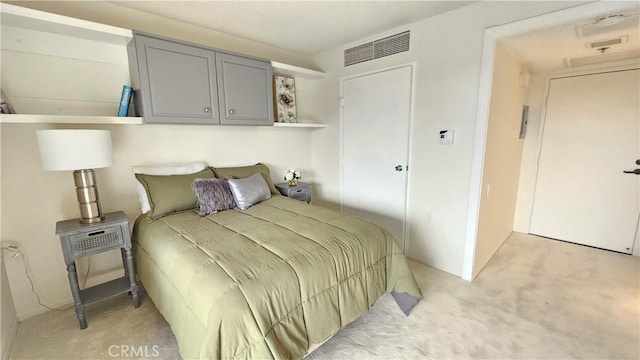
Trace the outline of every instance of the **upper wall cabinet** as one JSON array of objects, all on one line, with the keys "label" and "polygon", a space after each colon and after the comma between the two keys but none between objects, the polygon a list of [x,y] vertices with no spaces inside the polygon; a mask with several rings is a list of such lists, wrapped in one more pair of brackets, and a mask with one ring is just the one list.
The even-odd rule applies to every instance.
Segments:
[{"label": "upper wall cabinet", "polygon": [[146,123],[253,125],[273,125],[272,71],[270,62],[220,52],[204,47],[176,42],[172,40],[153,37],[146,34],[134,33],[134,39],[128,47],[131,80],[134,91],[135,108]]},{"label": "upper wall cabinet", "polygon": [[228,54],[216,53],[216,59],[218,82],[218,92],[221,123],[229,125],[272,125],[274,116],[273,107],[272,82],[272,63]]},{"label": "upper wall cabinet", "polygon": [[135,108],[147,123],[220,124],[217,106],[217,95],[215,61],[215,52],[210,50],[169,41],[136,34],[129,50],[132,84],[135,92],[134,96]]},{"label": "upper wall cabinet", "polygon": [[[321,72],[243,55],[196,44],[190,44],[150,34],[31,9],[0,2],[0,50],[1,54],[0,86],[18,114],[1,114],[0,123],[142,124],[147,123],[258,125],[271,125],[285,127],[314,128],[323,126],[302,121],[298,123],[273,123],[273,111],[272,72],[303,78],[319,79],[327,75]],[[134,97],[135,107],[130,105],[130,116],[136,113],[145,117],[117,117],[123,84],[131,84],[136,90]]]}]

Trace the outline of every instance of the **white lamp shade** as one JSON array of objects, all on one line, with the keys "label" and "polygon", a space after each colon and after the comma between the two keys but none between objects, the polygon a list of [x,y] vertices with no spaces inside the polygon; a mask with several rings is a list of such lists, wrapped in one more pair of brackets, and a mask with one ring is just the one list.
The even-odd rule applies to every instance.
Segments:
[{"label": "white lamp shade", "polygon": [[97,130],[58,129],[54,130],[40,130],[36,132],[42,163],[44,170],[53,171],[63,171],[102,168],[112,166],[113,162],[112,145],[110,131],[106,130]]}]

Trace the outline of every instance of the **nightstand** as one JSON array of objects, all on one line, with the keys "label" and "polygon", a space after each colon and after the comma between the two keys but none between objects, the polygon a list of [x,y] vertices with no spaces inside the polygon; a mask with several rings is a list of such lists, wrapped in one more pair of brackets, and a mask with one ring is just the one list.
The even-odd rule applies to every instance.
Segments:
[{"label": "nightstand", "polygon": [[[136,276],[131,248],[128,219],[123,211],[105,214],[105,218],[102,222],[91,224],[81,224],[78,219],[59,221],[56,225],[56,235],[59,236],[66,266],[70,285],[74,301],[76,314],[82,330],[88,326],[85,314],[85,306],[103,300],[125,293],[130,292],[133,299],[134,307],[139,307],[140,303],[136,281]],[[114,249],[120,249],[124,268],[124,277],[104,283],[85,289],[80,289],[76,270],[75,259],[84,256],[95,254]]]},{"label": "nightstand", "polygon": [[289,183],[280,183],[275,185],[279,192],[284,196],[309,203],[311,202],[311,195],[312,185],[309,183],[298,182],[296,186],[290,186]]}]

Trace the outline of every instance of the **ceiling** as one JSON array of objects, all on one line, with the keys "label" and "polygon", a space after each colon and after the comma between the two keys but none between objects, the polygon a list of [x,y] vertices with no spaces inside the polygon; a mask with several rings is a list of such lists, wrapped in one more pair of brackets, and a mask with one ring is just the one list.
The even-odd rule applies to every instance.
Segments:
[{"label": "ceiling", "polygon": [[[537,31],[504,38],[498,41],[503,45],[522,62],[523,66],[531,73],[559,70],[578,66],[580,60],[597,63],[615,61],[616,58],[620,58],[640,55],[640,30],[638,18],[638,9],[637,4],[635,8],[614,14],[602,14],[602,16],[586,18],[580,21],[570,23]],[[598,18],[612,15],[623,15],[625,23],[609,25],[605,22],[596,24]],[[597,46],[592,48],[586,44],[621,38],[622,44]],[[601,32],[596,35],[588,35],[587,30]],[[578,28],[584,29],[585,24],[588,28],[584,31],[578,31]],[[600,49],[608,47],[603,53]],[[572,59],[569,66],[567,59]],[[581,32],[585,34],[581,36]]]},{"label": "ceiling", "polygon": [[312,55],[398,27],[468,5],[474,1],[109,1],[118,5],[169,18],[234,35],[305,55]]}]

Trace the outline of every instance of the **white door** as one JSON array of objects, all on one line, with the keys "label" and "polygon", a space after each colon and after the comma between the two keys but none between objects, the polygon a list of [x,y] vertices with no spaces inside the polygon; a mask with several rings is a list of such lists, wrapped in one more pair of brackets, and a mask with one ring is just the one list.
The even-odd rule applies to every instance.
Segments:
[{"label": "white door", "polygon": [[343,105],[342,122],[342,201],[343,211],[369,220],[385,227],[403,249],[404,239],[409,133],[412,97],[412,65],[351,78],[343,81],[342,86]]},{"label": "white door", "polygon": [[640,168],[635,162],[640,158],[640,97],[639,70],[630,70],[552,79],[550,84],[540,152],[538,170],[530,232],[533,234],[631,254],[640,212],[640,176],[622,172]]}]

